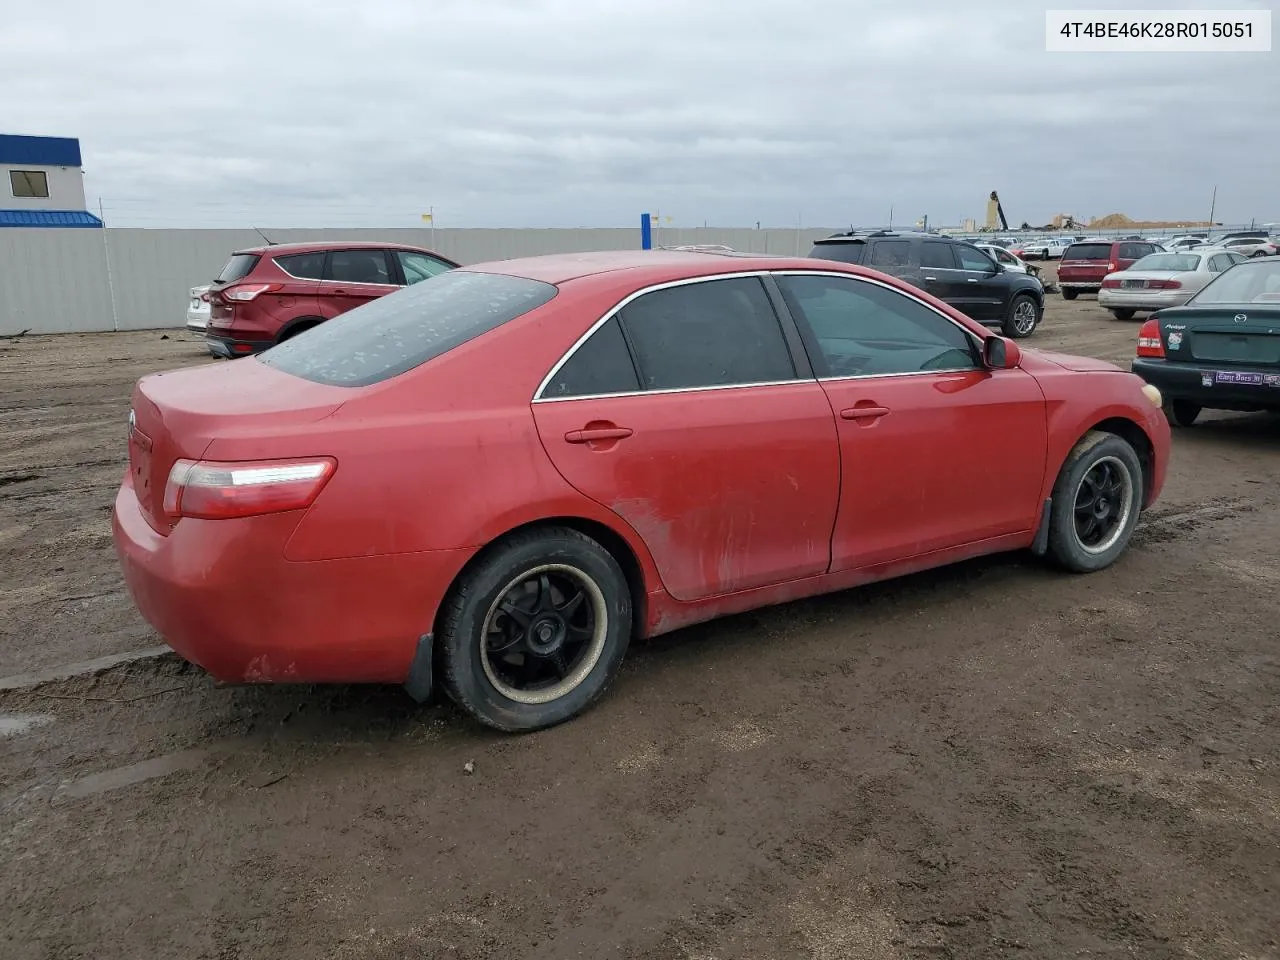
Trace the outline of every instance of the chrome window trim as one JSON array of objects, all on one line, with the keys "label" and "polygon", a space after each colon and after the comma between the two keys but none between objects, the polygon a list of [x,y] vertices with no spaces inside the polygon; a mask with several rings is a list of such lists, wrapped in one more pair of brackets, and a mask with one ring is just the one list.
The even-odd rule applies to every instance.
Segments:
[{"label": "chrome window trim", "polygon": [[[531,402],[556,402],[579,399],[588,399],[588,396],[563,397],[543,397],[544,391],[563,367],[583,344],[601,327],[618,314],[629,304],[640,297],[653,292],[703,282],[728,279],[759,278],[770,275],[770,270],[754,270],[712,274],[661,282],[638,290],[626,296],[590,326],[586,332],[567,350],[546,375],[536,389]],[[665,388],[657,390],[642,389],[614,394],[592,395],[590,396],[627,396],[635,394],[653,394],[772,385],[783,383],[808,382],[813,379],[797,376],[791,380],[676,388]],[[784,318],[778,317],[781,333],[786,334],[781,328]]]},{"label": "chrome window trim", "polygon": [[873,284],[903,296],[917,303],[952,325],[971,340],[976,348],[981,351],[982,338],[913,293],[876,279],[846,272],[820,269],[808,270],[791,268],[780,270],[761,270],[709,275],[664,282],[643,288],[628,295],[594,323],[561,357],[539,384],[530,403],[548,403],[645,395],[654,395],[775,386],[797,383],[909,377],[984,370],[981,366],[883,374],[866,374],[810,378],[799,377],[789,380],[647,390],[643,389],[613,393],[582,395],[567,397],[544,397],[543,392],[561,369],[584,343],[601,327],[620,312],[626,305],[645,294],[659,290],[712,280],[772,276],[825,276],[848,279]]}]

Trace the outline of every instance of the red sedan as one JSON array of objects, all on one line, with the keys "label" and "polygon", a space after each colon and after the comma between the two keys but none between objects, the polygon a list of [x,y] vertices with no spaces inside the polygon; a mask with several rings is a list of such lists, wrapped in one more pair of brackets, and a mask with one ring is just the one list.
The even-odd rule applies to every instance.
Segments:
[{"label": "red sedan", "polygon": [[141,612],[180,654],[226,682],[400,682],[422,700],[438,678],[454,700],[482,722],[509,732],[542,728],[574,716],[598,697],[615,675],[630,641],[738,611],[849,587],[994,552],[1029,548],[1076,572],[1104,569],[1126,549],[1140,512],[1157,498],[1165,476],[1170,431],[1155,388],[1105,362],[1021,349],[928,295],[873,270],[828,262],[683,252],[616,252],[513,260],[450,271],[370,303],[252,358],[145,377],[136,387],[129,427],[130,467],[115,503],[114,534],[128,586]]}]

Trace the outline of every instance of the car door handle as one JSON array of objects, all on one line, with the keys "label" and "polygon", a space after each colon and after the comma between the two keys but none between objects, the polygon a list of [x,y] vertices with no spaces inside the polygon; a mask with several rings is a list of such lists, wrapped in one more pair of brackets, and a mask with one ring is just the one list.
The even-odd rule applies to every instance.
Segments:
[{"label": "car door handle", "polygon": [[569,431],[564,436],[565,442],[578,444],[602,441],[625,439],[633,434],[633,429],[622,427],[600,427],[598,428],[587,428]]},{"label": "car door handle", "polygon": [[936,277],[929,276],[925,276],[923,279],[927,282],[934,282],[936,281]]},{"label": "car door handle", "polygon": [[885,416],[891,412],[888,407],[874,405],[848,407],[840,411],[841,418],[847,420],[873,419]]},{"label": "car door handle", "polygon": [[967,282],[972,283],[976,283],[979,281],[975,278],[967,278]]}]

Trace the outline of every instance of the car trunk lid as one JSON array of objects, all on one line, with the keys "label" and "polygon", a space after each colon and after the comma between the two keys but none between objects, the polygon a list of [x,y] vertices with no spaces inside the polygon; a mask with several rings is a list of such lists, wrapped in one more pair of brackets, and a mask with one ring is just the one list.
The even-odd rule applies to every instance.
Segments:
[{"label": "car trunk lid", "polygon": [[352,395],[350,389],[313,383],[273,369],[248,358],[220,364],[155,374],[142,378],[135,387],[129,423],[129,467],[138,503],[151,526],[166,536],[174,526],[164,510],[163,498],[169,472],[177,459],[200,460],[216,438],[232,433],[240,435],[311,423],[331,415]]},{"label": "car trunk lid", "polygon": [[1174,313],[1160,316],[1163,333],[1167,344],[1171,333],[1176,335],[1173,342],[1179,345],[1173,349],[1182,354],[1178,358],[1219,365],[1270,366],[1280,365],[1280,310],[1225,305],[1221,307],[1203,307],[1188,313]]}]

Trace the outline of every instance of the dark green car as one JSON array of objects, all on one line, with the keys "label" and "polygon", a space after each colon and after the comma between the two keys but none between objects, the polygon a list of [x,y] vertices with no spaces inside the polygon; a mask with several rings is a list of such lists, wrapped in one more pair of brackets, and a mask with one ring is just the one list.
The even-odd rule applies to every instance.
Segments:
[{"label": "dark green car", "polygon": [[1178,426],[1191,426],[1203,409],[1243,411],[1280,410],[1280,259],[1260,258],[1242,262],[1222,273],[1181,307],[1162,309],[1150,317],[1140,330],[1132,372],[1160,390],[1169,419]]}]

